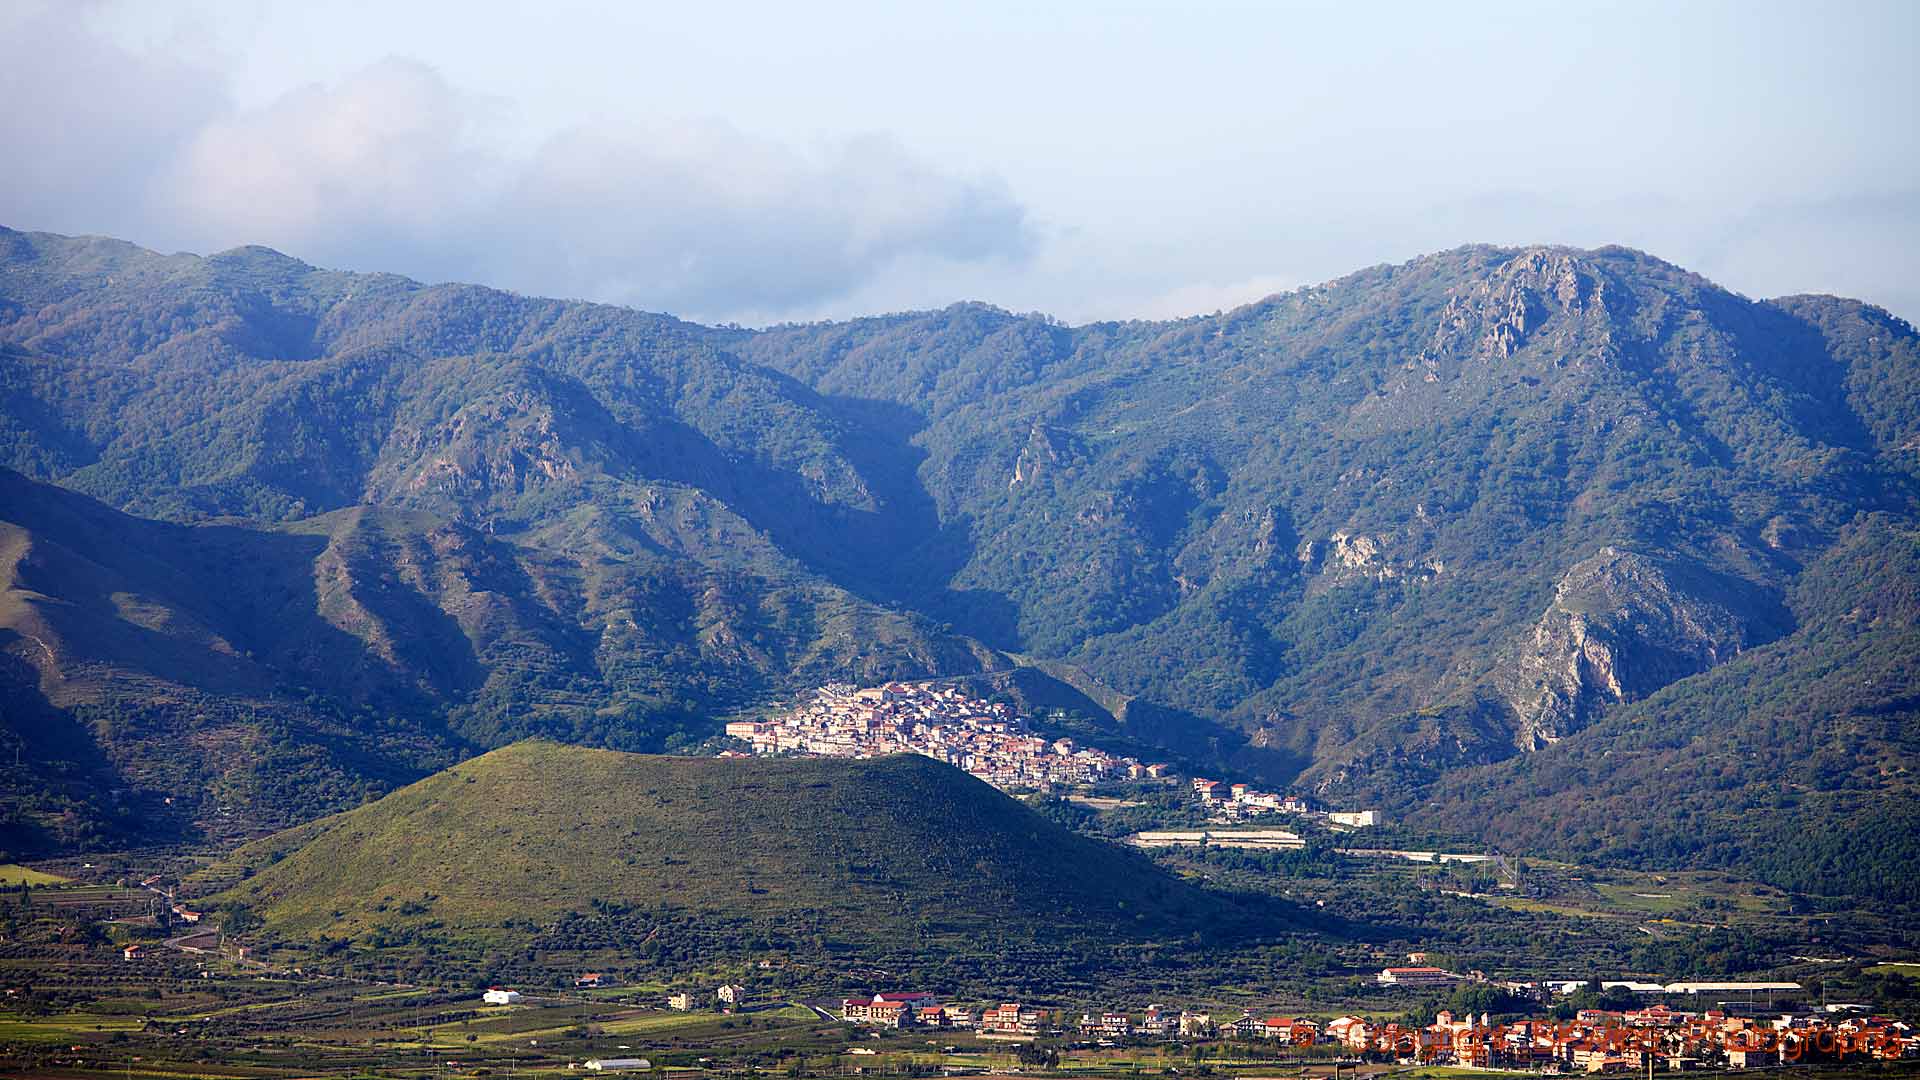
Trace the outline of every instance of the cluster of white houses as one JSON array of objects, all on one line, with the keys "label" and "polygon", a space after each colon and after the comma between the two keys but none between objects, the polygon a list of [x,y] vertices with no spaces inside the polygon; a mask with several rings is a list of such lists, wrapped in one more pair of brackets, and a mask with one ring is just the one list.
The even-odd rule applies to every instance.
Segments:
[{"label": "cluster of white houses", "polygon": [[[1690,998],[1700,995],[1747,995],[1748,1002],[1757,1002],[1760,995],[1793,994],[1803,990],[1801,983],[1788,981],[1702,981],[1588,980],[1554,979],[1524,981],[1512,980],[1493,980],[1477,970],[1463,975],[1439,967],[1422,965],[1390,967],[1381,970],[1375,979],[1379,986],[1421,989],[1446,989],[1468,982],[1486,983],[1520,998],[1541,1001],[1557,996],[1568,996],[1583,988],[1595,986],[1602,991],[1624,991],[1650,1002],[1672,997]],[[1409,960],[1425,961],[1426,953],[1412,953]]]},{"label": "cluster of white houses", "polygon": [[1497,1024],[1487,1015],[1458,1017],[1442,1010],[1429,1025],[1406,1025],[1347,1015],[1322,1023],[1301,1017],[1244,1015],[1223,1023],[1207,1013],[1150,1006],[1141,1014],[1113,1009],[1084,1013],[1074,1025],[1030,1006],[1010,1002],[980,1009],[944,1004],[926,992],[896,992],[844,999],[840,1015],[849,1022],[886,1028],[969,1029],[988,1036],[1030,1037],[1076,1029],[1081,1036],[1109,1042],[1230,1038],[1269,1040],[1293,1047],[1328,1046],[1370,1058],[1416,1064],[1597,1072],[1723,1067],[1742,1068],[1808,1061],[1920,1058],[1920,1046],[1907,1023],[1883,1017],[1831,1013],[1760,1018],[1729,1015],[1724,1011],[1681,1012],[1660,1004],[1636,1011],[1581,1011],[1571,1022],[1533,1019]]},{"label": "cluster of white houses", "polygon": [[[728,983],[720,986],[712,992],[713,1005],[725,1013],[742,1009],[748,1002],[748,991],[744,986]],[[518,1005],[525,1001],[524,995],[517,990],[496,986],[487,989],[482,996],[483,1003],[494,1005]],[[677,1011],[692,1011],[706,1002],[706,996],[689,991],[681,991],[667,996],[666,1003],[668,1008]],[[613,985],[612,980],[600,973],[588,973],[575,977],[572,985],[577,989],[601,988]]]},{"label": "cluster of white houses", "polygon": [[1384,824],[1383,816],[1376,810],[1348,811],[1324,811],[1316,808],[1300,795],[1282,795],[1256,790],[1246,783],[1229,783],[1208,778],[1193,778],[1192,785],[1195,797],[1209,809],[1214,820],[1235,820],[1272,813],[1279,813],[1314,817],[1332,825],[1357,828]]},{"label": "cluster of white houses", "polygon": [[[744,1007],[748,1000],[748,992],[744,986],[730,983],[719,986],[713,993],[713,999],[716,1006],[724,1012],[734,1012]],[[667,997],[667,1004],[670,1009],[677,1011],[690,1011],[698,1008],[702,1001],[701,997],[690,991],[681,991]]]},{"label": "cluster of white houses", "polygon": [[1140,1015],[1117,1009],[1083,1014],[1074,1025],[1051,1013],[1022,1003],[1003,1003],[976,1009],[965,1005],[942,1004],[935,995],[924,992],[890,992],[842,1000],[841,1017],[848,1022],[884,1028],[918,1027],[977,1031],[985,1035],[1030,1036],[1059,1033],[1065,1027],[1076,1027],[1082,1034],[1107,1039],[1197,1039],[1223,1036],[1277,1039],[1296,1045],[1310,1045],[1319,1040],[1319,1029],[1312,1021],[1288,1017],[1255,1018],[1247,1014],[1230,1023],[1218,1024],[1210,1013],[1150,1005]]},{"label": "cluster of white houses", "polygon": [[770,720],[727,723],[726,734],[749,744],[755,754],[792,754],[865,758],[897,753],[921,754],[950,764],[1003,789],[1041,789],[1117,780],[1166,777],[1168,766],[1143,764],[1137,760],[1078,745],[1071,738],[1049,739],[1032,733],[1023,719],[1008,706],[975,698],[956,688],[924,684],[892,683],[868,689],[837,683],[816,689],[803,704]]},{"label": "cluster of white houses", "polygon": [[1444,1010],[1427,1026],[1380,1023],[1348,1015],[1327,1023],[1324,1038],[1355,1054],[1413,1064],[1599,1073],[1706,1068],[1746,1068],[1815,1062],[1912,1059],[1920,1055],[1909,1024],[1886,1017],[1829,1013],[1760,1018],[1730,1015],[1721,1009],[1687,1013],[1658,1005],[1627,1011],[1582,1010],[1570,1021],[1531,1019],[1495,1024],[1488,1015],[1456,1017]]}]

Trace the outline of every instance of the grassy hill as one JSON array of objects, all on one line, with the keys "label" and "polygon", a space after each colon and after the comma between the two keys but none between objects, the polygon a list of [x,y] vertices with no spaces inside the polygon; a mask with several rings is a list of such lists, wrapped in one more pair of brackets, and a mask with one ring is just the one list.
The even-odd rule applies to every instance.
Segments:
[{"label": "grassy hill", "polygon": [[956,769],[913,755],[874,760],[676,758],[527,742],[490,752],[356,809],[255,842],[236,856],[246,878],[208,903],[240,905],[263,922],[267,935],[353,957],[361,948],[382,945],[381,964],[429,953],[437,969],[521,963],[528,955],[613,949],[625,961],[670,968],[680,959],[710,962],[761,955],[833,956],[840,966],[970,962],[990,971],[1018,966],[1025,952],[1083,951],[1095,956],[1203,935],[1215,945],[1256,934],[1272,937],[1298,922],[1289,906],[1216,894],[1174,876],[1131,851],[1074,834]]}]

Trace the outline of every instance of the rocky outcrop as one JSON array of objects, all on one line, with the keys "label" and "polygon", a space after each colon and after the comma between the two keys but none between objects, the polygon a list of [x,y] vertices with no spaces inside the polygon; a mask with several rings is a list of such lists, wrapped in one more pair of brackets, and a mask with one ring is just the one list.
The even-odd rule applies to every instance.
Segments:
[{"label": "rocky outcrop", "polygon": [[1245,579],[1274,574],[1291,574],[1296,570],[1295,549],[1300,545],[1287,509],[1273,504],[1255,504],[1217,515],[1205,531],[1178,553],[1173,564],[1184,589],[1196,589],[1217,578]]},{"label": "rocky outcrop", "polygon": [[1716,666],[1749,647],[1769,641],[1788,630],[1790,620],[1776,600],[1749,583],[1684,562],[1664,560],[1610,546],[1570,568],[1558,583],[1551,603],[1527,633],[1510,648],[1493,674],[1493,690],[1515,714],[1514,743],[1524,751],[1541,747],[1585,726],[1610,704],[1639,699],[1676,681]]},{"label": "rocky outcrop", "polygon": [[1319,574],[1316,587],[1329,588],[1361,582],[1418,584],[1435,580],[1447,572],[1444,560],[1421,554],[1429,537],[1424,516],[1416,524],[1393,532],[1364,533],[1346,530],[1334,531],[1324,542],[1308,541],[1299,545],[1296,558],[1302,569]]},{"label": "rocky outcrop", "polygon": [[1431,379],[1437,378],[1443,358],[1503,359],[1518,351],[1556,315],[1579,317],[1591,312],[1605,316],[1605,280],[1590,271],[1570,252],[1538,248],[1523,252],[1485,277],[1455,290],[1449,298],[1432,339],[1420,358]]},{"label": "rocky outcrop", "polygon": [[1070,469],[1084,461],[1086,455],[1076,436],[1066,429],[1036,422],[1031,428],[1027,442],[1018,455],[1013,472],[1008,483],[1009,490],[1032,482],[1044,472],[1056,470]]},{"label": "rocky outcrop", "polygon": [[600,435],[617,427],[585,389],[570,381],[520,364],[510,364],[478,376],[447,402],[446,416],[429,415],[396,426],[368,480],[367,501],[446,511],[482,505],[498,508],[544,487],[579,484],[584,475],[604,472],[610,454]]}]

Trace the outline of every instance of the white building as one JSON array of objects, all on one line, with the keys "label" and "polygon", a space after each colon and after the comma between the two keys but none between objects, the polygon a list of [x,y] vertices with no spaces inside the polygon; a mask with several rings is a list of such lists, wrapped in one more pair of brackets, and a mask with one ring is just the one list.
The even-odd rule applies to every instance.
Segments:
[{"label": "white building", "polygon": [[1211,1037],[1215,1032],[1215,1026],[1209,1014],[1184,1011],[1179,1016],[1178,1028],[1180,1035],[1187,1038],[1202,1038]]},{"label": "white building", "polygon": [[1665,985],[1665,993],[1672,994],[1788,992],[1803,990],[1799,982],[1676,982]]},{"label": "white building", "polygon": [[487,990],[483,995],[483,1001],[488,1004],[505,1005],[519,1004],[524,997],[518,992],[507,989],[495,987]]},{"label": "white building", "polygon": [[1399,986],[1423,988],[1434,987],[1450,987],[1464,981],[1460,975],[1435,967],[1417,966],[1413,967],[1392,967],[1383,969],[1377,978],[1378,984],[1382,986]]},{"label": "white building", "polygon": [[591,1059],[585,1062],[585,1068],[592,1071],[613,1071],[646,1070],[651,1068],[650,1060],[642,1058],[615,1058],[611,1059]]}]

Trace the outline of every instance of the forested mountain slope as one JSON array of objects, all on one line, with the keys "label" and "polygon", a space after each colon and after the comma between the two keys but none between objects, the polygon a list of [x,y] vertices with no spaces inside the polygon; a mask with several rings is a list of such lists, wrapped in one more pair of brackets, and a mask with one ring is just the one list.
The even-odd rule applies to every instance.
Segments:
[{"label": "forested mountain slope", "polygon": [[[204,258],[158,255],[112,241],[0,232],[0,464],[135,515],[271,540],[305,614],[349,638],[351,661],[317,660],[274,639],[246,645],[268,686],[200,691],[386,717],[441,754],[533,733],[642,749],[711,733],[713,712],[813,679],[1001,669],[1020,653],[1111,705],[1113,730],[1276,783],[1410,807],[1456,768],[1507,803],[1557,795],[1507,778],[1616,741],[1637,716],[1678,740],[1709,738],[1731,720],[1689,696],[1690,686],[1751,685],[1768,658],[1781,658],[1777,700],[1843,686],[1855,664],[1919,665],[1911,639],[1834,619],[1815,587],[1858,559],[1910,566],[1869,551],[1913,531],[1920,470],[1920,337],[1873,306],[1821,296],[1755,302],[1637,251],[1469,247],[1367,271],[1206,318],[1072,327],[982,306],[756,331],[704,328],[636,311],[320,270],[258,248]],[[74,712],[51,688],[71,676],[20,637],[6,648],[50,710]],[[1864,742],[1890,792],[1912,757],[1898,738]],[[329,600],[327,566],[339,565],[353,605]],[[1,516],[29,535],[51,529],[25,510]],[[1448,778],[1432,789],[1451,807],[1472,795]],[[252,628],[191,608],[200,625]]]},{"label": "forested mountain slope", "polygon": [[1650,866],[1715,865],[1817,896],[1857,896],[1920,908],[1920,687],[1920,532],[1875,514],[1843,528],[1835,545],[1797,578],[1788,594],[1800,631],[1615,711],[1594,726],[1539,752],[1495,765],[1451,772],[1419,797],[1390,774],[1364,778],[1380,796],[1435,824],[1484,837],[1509,850],[1549,851]]},{"label": "forested mountain slope", "polygon": [[1617,701],[1640,697],[1793,630],[1783,590],[1859,512],[1912,513],[1920,367],[1913,328],[1873,308],[1819,297],[1755,304],[1638,252],[1467,249],[1377,269],[1206,319],[1068,328],[978,308],[769,332],[742,343],[742,351],[834,393],[876,396],[926,413],[924,476],[945,517],[968,522],[975,540],[949,594],[998,600],[961,626],[1082,665],[1116,688],[1238,722],[1308,758],[1328,758],[1382,720],[1453,701],[1477,704],[1434,753],[1485,759],[1567,735]]},{"label": "forested mountain slope", "polygon": [[747,574],[651,557],[617,558],[589,543],[561,552],[509,543],[431,513],[360,506],[270,528],[230,524],[176,524],[132,517],[0,468],[0,679],[6,736],[19,749],[8,764],[7,791],[18,796],[3,844],[20,851],[118,836],[177,833],[196,816],[239,829],[290,823],[357,802],[487,747],[532,735],[639,749],[684,745],[710,732],[710,708],[799,682],[967,671],[994,659],[905,615],[881,610],[816,581],[769,582]]}]

